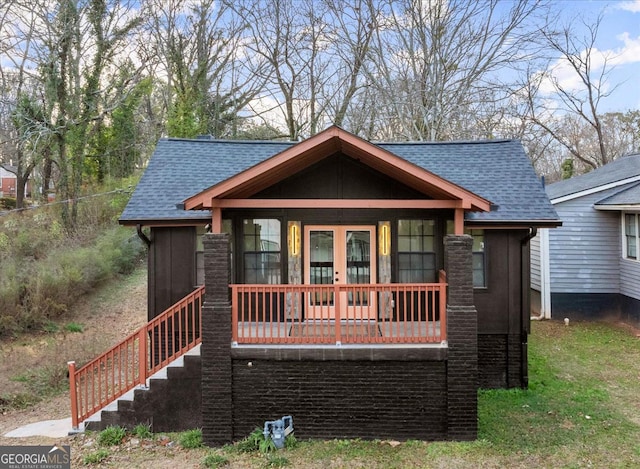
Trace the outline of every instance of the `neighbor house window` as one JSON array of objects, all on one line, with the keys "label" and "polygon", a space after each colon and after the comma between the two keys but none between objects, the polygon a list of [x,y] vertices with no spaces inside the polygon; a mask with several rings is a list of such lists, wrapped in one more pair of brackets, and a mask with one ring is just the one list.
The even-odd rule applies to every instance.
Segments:
[{"label": "neighbor house window", "polygon": [[[198,226],[196,229],[196,285],[200,286],[204,284],[204,253],[203,236],[207,231],[207,226]],[[230,264],[231,268],[230,277],[230,282],[234,278],[233,271],[233,246],[232,225],[231,220],[225,219],[222,222],[222,232],[230,234]]]},{"label": "neighbor house window", "polygon": [[398,220],[398,278],[400,283],[431,283],[436,281],[436,255],[434,249],[434,220]]},{"label": "neighbor house window", "polygon": [[277,219],[244,219],[242,236],[243,242],[243,255],[244,283],[249,284],[281,284],[281,222]]},{"label": "neighbor house window", "polygon": [[[486,264],[485,251],[484,230],[480,229],[474,229],[464,228],[464,234],[471,236],[473,240],[472,251],[473,284],[474,288],[486,288]],[[448,220],[446,226],[447,230],[447,234],[454,234],[454,224],[453,220]]]},{"label": "neighbor house window", "polygon": [[638,243],[639,237],[638,224],[639,214],[633,214],[625,213],[624,216],[624,243],[623,241],[624,249],[623,256],[629,259],[638,260]]}]

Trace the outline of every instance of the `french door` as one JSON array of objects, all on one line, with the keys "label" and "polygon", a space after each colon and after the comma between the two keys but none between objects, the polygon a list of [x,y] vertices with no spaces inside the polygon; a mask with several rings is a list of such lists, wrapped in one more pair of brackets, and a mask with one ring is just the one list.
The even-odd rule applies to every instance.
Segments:
[{"label": "french door", "polygon": [[305,285],[320,285],[328,287],[315,290],[306,299],[306,318],[312,320],[375,320],[377,316],[376,295],[365,287],[359,288],[355,285],[375,283],[376,273],[375,226],[326,226],[306,226],[304,232],[305,240],[304,261]]}]

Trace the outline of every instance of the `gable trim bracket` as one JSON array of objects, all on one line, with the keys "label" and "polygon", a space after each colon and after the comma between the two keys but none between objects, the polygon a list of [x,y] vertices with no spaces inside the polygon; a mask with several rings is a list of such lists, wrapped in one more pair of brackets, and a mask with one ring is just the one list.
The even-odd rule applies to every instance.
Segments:
[{"label": "gable trim bracket", "polygon": [[[491,210],[491,202],[423,168],[419,167],[384,149],[336,126],[333,126],[291,147],[236,175],[186,199],[184,203],[187,210],[198,209],[228,208],[223,200],[231,200],[230,204],[246,203],[238,201],[252,200],[252,207],[256,207],[256,199],[249,198],[256,193],[293,173],[301,170],[338,151],[342,151],[346,155],[359,160],[363,163],[396,179],[400,180],[431,197],[419,202],[427,204],[424,208],[449,208],[487,212]],[[324,199],[313,199],[313,205],[309,205],[309,200],[296,201],[279,199],[280,208],[320,207]],[[344,204],[353,204],[357,202],[326,200],[327,208],[348,208]],[[418,201],[384,200],[392,208],[397,208],[396,203],[418,204]],[[429,207],[428,203],[444,203],[445,207]],[[380,200],[376,200],[373,207],[382,208]],[[361,204],[352,208],[364,208]],[[263,201],[262,204],[272,203]]]}]

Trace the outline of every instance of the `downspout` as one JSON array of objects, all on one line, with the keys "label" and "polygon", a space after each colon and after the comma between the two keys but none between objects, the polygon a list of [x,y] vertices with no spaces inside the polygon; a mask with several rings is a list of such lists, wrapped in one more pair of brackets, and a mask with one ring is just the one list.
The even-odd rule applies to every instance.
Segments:
[{"label": "downspout", "polygon": [[529,234],[524,237],[521,241],[521,246],[523,247],[533,238],[537,235],[537,228],[535,227],[530,227],[530,231]]},{"label": "downspout", "polygon": [[540,277],[541,289],[540,296],[541,310],[539,315],[535,316],[531,315],[530,320],[540,320],[549,319],[545,313],[545,300],[544,298],[545,294],[545,290],[546,276],[544,272],[545,268],[544,266],[545,262],[543,258],[545,249],[544,248],[544,231],[539,232],[541,236],[540,245]]},{"label": "downspout", "polygon": [[[524,248],[537,234],[537,227],[530,227],[529,232],[526,236],[521,239],[520,265],[521,267],[521,295],[520,299],[522,313],[526,307],[524,298],[528,298],[529,293],[525,289],[530,289],[530,282],[525,282],[525,274],[522,268],[524,264],[524,258],[523,254]],[[528,389],[528,339],[529,327],[525,327],[523,323],[521,330],[521,350],[522,356],[520,362],[521,384],[523,389]],[[524,316],[521,312],[521,321],[524,321]],[[530,276],[530,261],[529,264],[529,278]]]},{"label": "downspout", "polygon": [[151,245],[151,241],[142,230],[143,226],[141,224],[137,224],[136,227],[137,234],[140,239],[144,242],[148,249]]},{"label": "downspout", "polygon": [[[523,247],[533,238],[537,235],[537,228],[535,227],[531,227],[528,235],[524,237],[521,241],[521,246]],[[542,314],[539,316],[530,316],[531,321],[532,320],[539,320],[544,319],[544,315]],[[520,305],[524,308],[524,304]],[[529,287],[530,289],[530,284]]]},{"label": "downspout", "polygon": [[549,230],[545,229],[540,231],[540,260],[541,282],[541,317],[544,319],[551,319],[552,312],[551,309],[551,276],[550,261]]}]

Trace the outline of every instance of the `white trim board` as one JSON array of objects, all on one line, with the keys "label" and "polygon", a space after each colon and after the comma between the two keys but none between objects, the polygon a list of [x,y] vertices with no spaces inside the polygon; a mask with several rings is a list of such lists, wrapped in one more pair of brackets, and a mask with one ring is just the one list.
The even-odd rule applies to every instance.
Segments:
[{"label": "white trim board", "polygon": [[602,185],[563,196],[552,199],[549,200],[553,205],[585,196],[599,192],[631,183],[640,181],[640,175],[632,177]]}]

